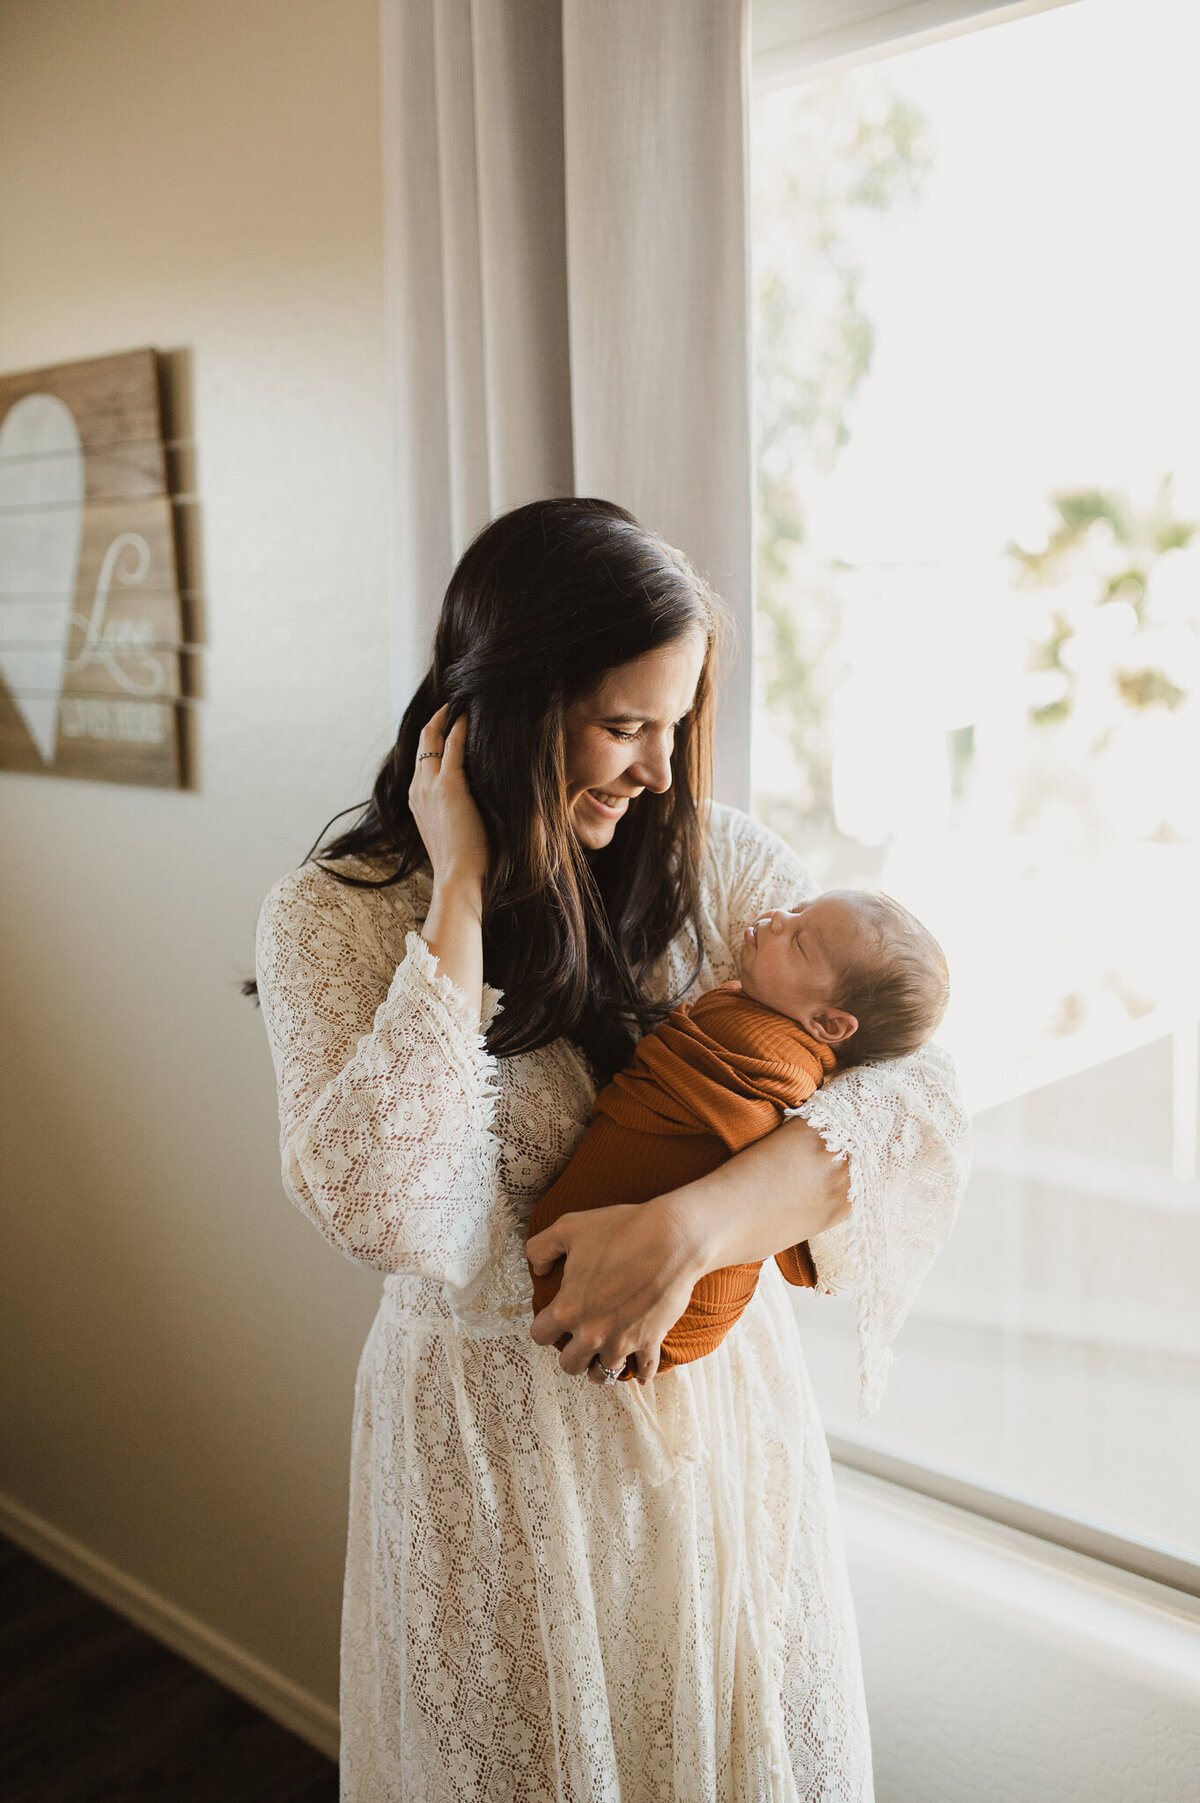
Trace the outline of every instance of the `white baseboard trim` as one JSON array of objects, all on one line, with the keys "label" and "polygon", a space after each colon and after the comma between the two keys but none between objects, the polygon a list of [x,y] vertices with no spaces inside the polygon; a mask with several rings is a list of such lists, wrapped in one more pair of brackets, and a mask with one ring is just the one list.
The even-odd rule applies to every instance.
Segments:
[{"label": "white baseboard trim", "polygon": [[0,1493],[0,1531],[18,1546],[127,1619],[330,1758],[338,1758],[339,1713],[216,1631],[10,1498]]}]

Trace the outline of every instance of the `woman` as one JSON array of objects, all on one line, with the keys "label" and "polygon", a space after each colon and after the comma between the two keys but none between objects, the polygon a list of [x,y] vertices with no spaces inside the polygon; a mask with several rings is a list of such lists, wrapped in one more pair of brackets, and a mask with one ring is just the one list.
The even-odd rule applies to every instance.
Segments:
[{"label": "woman", "polygon": [[[646,1205],[566,1217],[529,1246],[542,1265],[567,1255],[559,1296],[532,1324],[522,1225],[583,1134],[594,1096],[667,1009],[728,979],[746,926],[813,890],[803,868],[776,835],[706,797],[719,606],[684,558],[610,503],[559,499],[519,508],[482,531],[451,578],[432,659],[360,822],[272,891],[259,922],[259,985],[279,1081],[285,1187],[335,1246],[388,1275],[357,1379],[342,1653],[342,1797],[352,1803],[593,1803],[870,1797],[870,1758],[854,1624],[834,1514],[830,1465],[783,1280],[769,1268],[738,1327],[712,1356],[651,1381],[659,1345],[700,1273],[810,1240],[823,1286],[857,1286],[866,1390],[878,1390],[890,1340],[950,1222],[960,1178],[962,1122],[945,1062],[936,1051],[837,1078],[791,1119],[708,1178]],[[611,1382],[631,1353],[645,1382]]]}]

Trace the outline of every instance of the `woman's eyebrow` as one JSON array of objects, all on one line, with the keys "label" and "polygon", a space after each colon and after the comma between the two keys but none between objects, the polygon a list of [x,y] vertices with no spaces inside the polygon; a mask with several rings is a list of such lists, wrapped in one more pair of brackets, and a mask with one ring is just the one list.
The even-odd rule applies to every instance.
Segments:
[{"label": "woman's eyebrow", "polygon": [[[600,717],[603,724],[658,723],[650,721],[650,715],[639,712],[608,713]],[[678,718],[676,724],[685,717],[686,713],[692,711],[689,707]]]}]

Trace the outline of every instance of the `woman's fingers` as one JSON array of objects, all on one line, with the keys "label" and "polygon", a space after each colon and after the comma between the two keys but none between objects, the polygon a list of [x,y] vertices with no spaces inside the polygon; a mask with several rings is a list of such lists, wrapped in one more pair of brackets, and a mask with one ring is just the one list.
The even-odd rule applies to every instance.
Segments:
[{"label": "woman's fingers", "polygon": [[528,1240],[526,1246],[526,1257],[535,1275],[542,1276],[547,1274],[560,1257],[564,1256],[568,1249],[568,1241],[560,1230],[560,1223],[556,1222]]},{"label": "woman's fingers", "polygon": [[529,1331],[538,1344],[558,1346],[564,1334],[571,1336],[559,1355],[563,1370],[578,1376],[588,1372],[598,1352],[610,1369],[625,1356],[637,1355],[639,1381],[649,1382],[657,1370],[661,1340],[683,1313],[699,1271],[665,1199],[641,1205],[616,1205],[598,1210],[569,1213],[527,1243],[526,1251],[534,1270],[543,1275],[561,1257],[564,1262],[559,1292],[534,1320]]},{"label": "woman's fingers", "polygon": [[440,766],[444,750],[444,736],[442,728],[448,704],[443,704],[421,730],[418,743],[418,755],[413,778],[414,785],[427,775],[427,764],[433,764],[435,771]]},{"label": "woman's fingers", "polygon": [[444,721],[448,711],[449,703],[445,703],[433,714],[422,729],[420,736],[423,742],[429,736],[435,736],[439,741],[444,735]]},{"label": "woman's fingers", "polygon": [[607,1383],[606,1370],[620,1374],[632,1362],[637,1381],[643,1385],[653,1380],[658,1370],[660,1347],[656,1344],[645,1344],[636,1349],[625,1350],[623,1342],[596,1348],[589,1337],[562,1335],[557,1325],[544,1322],[539,1332],[535,1331],[538,1322],[550,1313],[544,1309],[531,1328],[531,1335],[539,1344],[559,1346],[559,1363],[564,1372],[571,1375],[586,1375],[590,1383],[601,1385]]},{"label": "woman's fingers", "polygon": [[555,1312],[555,1303],[553,1302],[534,1316],[530,1329],[530,1335],[537,1344],[547,1346],[556,1344],[566,1331],[563,1324],[559,1321]]},{"label": "woman's fingers", "polygon": [[466,731],[466,714],[460,714],[449,733],[444,736],[442,766],[443,772],[455,766],[460,770],[463,768]]},{"label": "woman's fingers", "polygon": [[559,1356],[559,1363],[564,1372],[571,1375],[581,1376],[587,1373],[595,1356],[595,1350],[590,1341],[585,1343],[573,1336]]},{"label": "woman's fingers", "polygon": [[431,717],[420,731],[417,755],[409,791],[409,803],[437,881],[445,878],[475,887],[485,882],[489,859],[489,849],[483,821],[470,790],[464,763],[468,715],[461,713],[447,733],[444,728],[450,703],[445,703]]},{"label": "woman's fingers", "polygon": [[[430,762],[440,765],[448,738],[444,728],[445,719],[449,704],[444,704],[430,719],[421,730],[419,737],[419,753],[431,753]],[[419,765],[417,774],[422,773]],[[465,716],[460,716],[460,720],[465,720]]]},{"label": "woman's fingers", "polygon": [[629,1364],[629,1358],[625,1353],[602,1347],[595,1355],[587,1374],[590,1382],[602,1386],[616,1380],[608,1377],[606,1372],[614,1372],[618,1378]]}]

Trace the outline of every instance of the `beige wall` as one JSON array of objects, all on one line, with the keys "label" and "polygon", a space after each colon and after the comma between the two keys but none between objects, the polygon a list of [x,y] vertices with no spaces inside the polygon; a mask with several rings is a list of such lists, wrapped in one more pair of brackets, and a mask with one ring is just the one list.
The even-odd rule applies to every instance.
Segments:
[{"label": "beige wall", "polygon": [[380,1281],[329,1250],[280,1191],[270,1062],[260,1018],[234,985],[249,968],[259,900],[331,813],[360,797],[389,734],[389,625],[386,572],[389,496],[375,0],[0,0],[0,372],[153,344],[190,358],[206,641],[197,792],[182,795],[2,774],[0,1107],[4,1299],[0,1493],[329,1704],[334,1701],[352,1378]]}]

